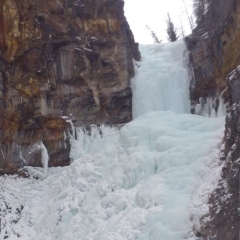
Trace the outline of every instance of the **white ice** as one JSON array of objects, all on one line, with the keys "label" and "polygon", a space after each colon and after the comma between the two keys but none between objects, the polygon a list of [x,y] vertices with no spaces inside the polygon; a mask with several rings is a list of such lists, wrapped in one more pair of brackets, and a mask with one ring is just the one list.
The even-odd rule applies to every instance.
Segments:
[{"label": "white ice", "polygon": [[[7,235],[10,240],[140,240],[182,240],[188,235],[190,220],[189,206],[194,192],[200,185],[202,178],[207,172],[217,151],[224,125],[224,117],[210,118],[189,114],[188,87],[188,79],[184,68],[179,60],[185,48],[183,42],[178,42],[173,44],[145,46],[142,51],[143,59],[138,69],[137,77],[133,80],[134,110],[136,119],[120,129],[103,126],[99,129],[94,125],[87,135],[86,130],[78,128],[75,136],[71,138],[72,149],[71,153],[72,165],[62,168],[49,168],[47,177],[42,180],[31,177],[27,179],[20,179],[15,176],[0,176],[0,219],[5,219],[1,223],[0,239]],[[37,176],[43,169],[33,168],[26,168],[32,176]],[[166,70],[166,79],[162,69],[156,70],[162,60],[161,68],[169,66]],[[169,83],[163,84],[162,76]],[[181,83],[177,82],[177,77],[169,76],[179,76]],[[154,91],[158,89],[160,96]]]},{"label": "white ice", "polygon": [[188,71],[186,65],[185,46],[182,40],[174,43],[168,44],[142,45],[140,47],[143,61],[136,64],[137,73],[134,79],[132,79],[132,86],[134,95],[133,100],[133,114],[134,118],[139,116],[149,111],[173,111],[177,113],[190,113],[189,94],[189,84]]},{"label": "white ice", "polygon": [[44,172],[44,177],[46,177],[47,176],[48,166],[49,157],[48,152],[44,144],[43,143],[42,141],[40,144],[41,152],[41,156],[42,154],[41,159],[41,160]]}]

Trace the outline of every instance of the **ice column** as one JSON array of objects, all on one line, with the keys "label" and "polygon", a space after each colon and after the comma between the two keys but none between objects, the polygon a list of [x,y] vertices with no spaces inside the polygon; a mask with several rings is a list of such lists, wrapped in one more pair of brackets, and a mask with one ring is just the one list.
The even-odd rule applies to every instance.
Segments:
[{"label": "ice column", "polygon": [[44,177],[46,177],[47,176],[48,166],[49,157],[48,152],[44,144],[42,143],[44,142],[40,142],[41,154],[42,155],[41,158],[42,166],[44,170]]},{"label": "ice column", "polygon": [[133,101],[133,117],[135,118],[149,111],[172,111],[178,113],[190,113],[189,92],[189,78],[187,66],[187,59],[184,55],[186,49],[184,41],[176,41],[178,42],[165,44],[143,45],[141,47],[141,51],[143,56],[142,61],[136,64],[136,77],[132,79]]}]

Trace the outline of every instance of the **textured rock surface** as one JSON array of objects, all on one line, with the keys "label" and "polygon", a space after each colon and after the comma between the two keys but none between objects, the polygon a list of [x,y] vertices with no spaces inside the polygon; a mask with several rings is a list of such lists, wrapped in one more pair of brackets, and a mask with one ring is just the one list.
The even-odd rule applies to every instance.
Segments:
[{"label": "textured rock surface", "polygon": [[238,66],[240,59],[240,50],[239,46],[240,38],[240,7],[239,0],[221,0],[217,1],[212,1],[208,12],[205,21],[203,22],[194,30],[192,35],[186,39],[187,45],[190,51],[190,59],[193,65],[193,68],[195,79],[192,84],[192,88],[191,96],[192,100],[197,100],[201,97],[211,97],[218,96],[227,86],[226,78],[229,73]]},{"label": "textured rock surface", "polygon": [[197,101],[199,97],[218,96],[225,89],[224,93],[225,101],[227,101],[227,111],[225,135],[225,149],[221,159],[224,163],[222,177],[216,189],[209,198],[209,222],[203,224],[201,230],[195,234],[200,238],[198,239],[209,240],[238,240],[240,228],[240,203],[240,159],[240,95],[240,49],[239,45],[240,41],[240,0],[221,0],[217,1],[212,1],[206,20],[202,25],[198,26],[192,36],[187,39],[187,43],[190,50],[191,59],[195,75],[191,96],[192,100]]},{"label": "textured rock surface", "polygon": [[227,77],[230,96],[229,100],[228,111],[226,119],[225,142],[225,149],[221,159],[224,163],[224,165],[221,178],[215,191],[209,196],[209,222],[203,224],[201,230],[196,234],[204,240],[222,240],[220,239],[229,240],[239,240],[240,222],[240,205],[239,201],[240,197],[240,188],[239,184],[240,180],[240,129],[240,101],[239,97],[240,89],[240,66]]},{"label": "textured rock surface", "polygon": [[138,48],[128,24],[124,16],[123,9],[124,2],[120,0],[55,0],[51,1],[25,0],[0,0],[0,112],[1,116],[0,123],[0,167],[3,172],[10,168],[20,164],[40,165],[41,152],[34,144],[42,140],[50,153],[50,165],[60,165],[68,163],[69,149],[68,140],[65,131],[70,125],[60,116],[69,116],[75,125],[107,123],[116,124],[128,122],[131,118],[131,92],[129,80],[134,76],[133,57],[138,60],[140,59]]}]

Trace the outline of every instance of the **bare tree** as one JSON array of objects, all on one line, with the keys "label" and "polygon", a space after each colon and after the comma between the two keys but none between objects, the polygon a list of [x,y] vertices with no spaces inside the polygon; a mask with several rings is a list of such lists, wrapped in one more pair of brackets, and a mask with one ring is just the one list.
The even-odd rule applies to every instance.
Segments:
[{"label": "bare tree", "polygon": [[179,21],[180,19],[181,26],[180,31],[181,29],[181,35],[183,39],[185,36],[185,34],[183,26],[181,17],[179,15]]},{"label": "bare tree", "polygon": [[186,6],[185,0],[182,0],[184,7],[185,12],[187,16],[188,20],[191,30],[193,30],[194,26],[194,25],[193,21],[192,16],[190,16]]}]

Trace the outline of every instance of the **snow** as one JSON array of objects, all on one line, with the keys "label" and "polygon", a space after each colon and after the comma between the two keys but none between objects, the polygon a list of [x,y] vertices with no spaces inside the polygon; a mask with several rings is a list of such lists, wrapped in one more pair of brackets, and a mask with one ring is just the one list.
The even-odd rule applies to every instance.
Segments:
[{"label": "snow", "polygon": [[92,50],[87,48],[83,48],[87,51],[91,51],[92,53]]},{"label": "snow", "polygon": [[209,219],[210,221],[208,200],[212,193],[217,189],[219,182],[221,179],[222,170],[223,166],[223,162],[219,161],[221,152],[219,152],[219,149],[215,148],[210,156],[210,160],[208,164],[208,168],[210,168],[206,172],[203,177],[200,185],[197,190],[198,191],[195,191],[193,196],[189,205],[190,215],[191,221],[189,229],[191,229],[190,231],[187,239],[190,240],[194,240],[199,239],[194,236],[194,235],[193,231],[191,231],[193,228],[195,232],[201,232],[201,228],[206,225],[209,221]]},{"label": "snow", "polygon": [[239,64],[236,68],[236,69],[233,70],[228,76],[229,81],[232,81],[233,79],[237,79],[236,78],[239,74],[240,70],[240,66]]},{"label": "snow", "polygon": [[[71,140],[71,156],[72,164],[67,167],[49,168],[46,178],[41,177],[45,169],[28,167],[24,169],[30,173],[30,178],[19,178],[15,176],[0,176],[0,219],[5,219],[0,224],[0,240],[7,236],[11,240],[62,240],[182,240],[187,237],[190,229],[190,216],[198,216],[195,210],[200,205],[204,207],[203,203],[208,198],[199,196],[194,201],[201,201],[198,205],[192,203],[193,194],[201,185],[202,178],[209,172],[209,168],[218,169],[218,164],[213,165],[213,158],[218,151],[218,146],[224,126],[224,117],[212,118],[189,114],[188,85],[188,79],[183,63],[182,54],[185,50],[183,42],[158,46],[143,46],[142,50],[143,60],[137,70],[137,76],[133,81],[134,109],[135,119],[120,129],[105,126],[97,127],[93,125],[90,130],[79,128],[73,129]],[[154,90],[158,89],[160,97]]]}]

